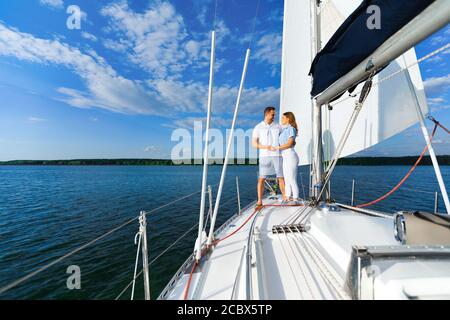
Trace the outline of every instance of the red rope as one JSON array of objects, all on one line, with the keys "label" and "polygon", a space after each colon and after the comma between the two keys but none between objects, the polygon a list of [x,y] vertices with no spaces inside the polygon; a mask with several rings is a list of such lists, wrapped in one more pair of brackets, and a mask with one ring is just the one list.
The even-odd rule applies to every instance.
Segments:
[{"label": "red rope", "polygon": [[187,284],[185,291],[184,298],[184,300],[187,300],[190,287],[192,280],[193,275],[198,265],[198,263],[199,262],[195,261],[191,270]]},{"label": "red rope", "polygon": [[[399,183],[390,191],[381,197],[373,201],[364,204],[358,205],[355,207],[360,208],[370,206],[379,202],[390,196],[392,194],[399,189],[402,184],[406,181],[416,168],[421,161],[424,155],[428,149],[428,145],[427,145],[414,165]],[[440,126],[438,122],[435,122],[435,126],[432,133],[430,140],[430,144],[436,132],[438,126]]]},{"label": "red rope", "polygon": [[430,120],[433,122],[449,134],[450,134],[450,130],[449,130],[445,127],[438,121],[433,117],[429,115],[428,118]]},{"label": "red rope", "polygon": [[227,236],[221,239],[216,240],[214,243],[214,245],[218,244],[218,243],[223,241],[229,238],[234,235],[244,227],[256,213],[264,208],[269,207],[293,207],[304,206],[302,205],[288,205],[290,204],[284,205],[279,205],[274,204],[270,205],[264,205],[256,209],[255,210],[243,224],[237,229],[233,232]]},{"label": "red rope", "polygon": [[231,237],[241,230],[251,219],[258,211],[262,210],[263,206],[259,208],[254,210],[254,211],[246,220],[240,227],[227,236],[221,239],[217,239],[214,243],[214,245],[216,245],[221,242]]},{"label": "red rope", "polygon": [[436,124],[445,131],[449,134],[450,134],[450,130],[449,130],[443,126],[440,122],[438,122],[435,120],[434,119],[435,124]]}]

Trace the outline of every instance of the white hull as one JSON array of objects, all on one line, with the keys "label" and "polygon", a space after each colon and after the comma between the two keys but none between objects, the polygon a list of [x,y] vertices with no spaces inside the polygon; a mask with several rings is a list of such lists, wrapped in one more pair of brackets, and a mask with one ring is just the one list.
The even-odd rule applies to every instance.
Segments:
[{"label": "white hull", "polygon": [[[401,244],[394,236],[394,225],[392,216],[384,215],[374,216],[343,208],[337,213],[324,209],[307,207],[266,207],[249,220],[255,209],[251,206],[232,218],[218,230],[215,236],[219,239],[227,236],[248,220],[244,227],[231,237],[219,243],[204,257],[193,275],[187,299],[200,300],[243,300],[286,299],[290,300],[333,299],[348,299],[355,298],[347,284],[350,263],[354,246],[374,247],[378,250],[395,250],[403,252],[414,248]],[[370,269],[364,268],[364,274],[358,274],[358,280],[365,281],[358,298],[367,299],[450,298],[450,256],[442,257],[442,252],[448,252],[449,247],[440,247],[441,259],[421,259],[417,257],[399,260],[393,257],[381,261]],[[183,300],[192,267],[193,257],[191,256],[163,292],[159,298]],[[273,232],[273,226],[288,225],[292,232],[285,231]],[[279,204],[278,200],[266,200],[265,204]],[[307,231],[297,232],[301,226],[306,227]],[[371,281],[369,271],[375,271]],[[420,247],[425,250],[436,250],[433,248]],[[246,250],[249,243],[252,250]]]}]

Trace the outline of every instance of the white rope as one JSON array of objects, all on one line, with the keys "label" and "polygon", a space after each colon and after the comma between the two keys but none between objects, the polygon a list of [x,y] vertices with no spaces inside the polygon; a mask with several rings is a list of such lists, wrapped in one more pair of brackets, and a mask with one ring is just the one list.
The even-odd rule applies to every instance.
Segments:
[{"label": "white rope", "polygon": [[[334,288],[335,292],[339,295],[341,299],[349,299],[349,298],[342,285],[341,286],[342,281],[337,280],[337,276],[335,275],[335,271],[320,255],[317,250],[311,250],[311,245],[307,239],[308,238],[303,237],[301,232],[297,229],[299,232],[298,238],[305,250],[305,251],[316,265],[320,273],[322,273],[324,280],[328,281],[330,285]],[[306,237],[310,235],[305,234]]]},{"label": "white rope", "polygon": [[311,296],[311,299],[316,300],[317,300],[317,298],[313,292],[313,291],[308,280],[304,269],[293,248],[289,238],[290,238],[288,234],[283,229],[283,233],[285,236],[287,241],[293,255],[298,265],[305,283]]},{"label": "white rope", "polygon": [[139,254],[141,245],[142,231],[140,226],[140,229],[138,233],[136,234],[135,239],[135,246],[137,241],[137,250],[135,263],[134,274],[132,284],[131,300],[135,299],[134,298],[135,283],[137,270],[139,258]]},{"label": "white rope", "polygon": [[304,299],[302,292],[297,281],[297,278],[295,272],[294,272],[287,254],[280,237],[279,233],[277,233],[277,235],[278,239],[286,260],[290,269],[292,275],[294,279],[295,284],[299,294],[302,300]]},{"label": "white rope", "polygon": [[[434,56],[440,53],[449,48],[450,48],[450,43],[447,43],[447,44],[441,47],[427,55],[419,59],[415,62],[411,64],[406,66],[406,67],[395,72],[381,79],[373,84],[372,87],[373,87],[377,86],[383,82],[391,79],[392,78],[418,64],[429,59]],[[357,95],[362,91],[359,91],[335,103],[331,104],[332,108],[333,107],[342,103],[352,98],[356,95]]]}]

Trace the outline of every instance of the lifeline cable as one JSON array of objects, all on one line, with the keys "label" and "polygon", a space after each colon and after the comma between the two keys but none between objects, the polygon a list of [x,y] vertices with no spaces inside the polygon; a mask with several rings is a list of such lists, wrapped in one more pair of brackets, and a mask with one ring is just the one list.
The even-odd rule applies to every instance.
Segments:
[{"label": "lifeline cable", "polygon": [[[428,149],[428,145],[426,145],[420,156],[417,160],[413,166],[400,182],[392,189],[387,193],[381,197],[377,199],[370,202],[355,206],[358,208],[361,208],[373,205],[385,199],[399,189],[402,184],[406,181],[416,168],[418,166],[422,159]],[[436,132],[439,123],[435,123],[435,126],[432,133],[430,141],[430,144]]]}]

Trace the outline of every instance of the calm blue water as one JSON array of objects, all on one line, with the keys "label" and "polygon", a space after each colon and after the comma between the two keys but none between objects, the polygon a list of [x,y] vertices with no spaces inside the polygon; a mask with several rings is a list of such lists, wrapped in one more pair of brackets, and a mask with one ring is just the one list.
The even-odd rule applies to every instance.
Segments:
[{"label": "calm blue water", "polygon": [[[32,271],[75,248],[97,237],[139,214],[140,210],[150,210],[177,198],[199,190],[201,182],[201,167],[45,167],[22,166],[18,167],[0,167],[0,287]],[[0,299],[114,299],[132,278],[136,248],[133,241],[139,225],[135,222],[70,258],[54,266],[23,284],[4,294]],[[397,166],[371,167],[354,166],[337,167],[332,186],[333,197],[340,202],[349,203],[351,195],[351,180],[356,178],[356,195],[357,203],[368,201],[384,194],[404,176],[410,167]],[[200,198],[199,194],[148,216],[149,251],[150,259],[155,257],[198,221],[198,210]],[[432,167],[419,167],[404,186],[387,200],[372,208],[392,212],[398,209],[411,209],[433,211],[434,193],[438,188]],[[237,211],[237,204],[234,177],[240,176],[242,205],[250,203],[255,197],[256,167],[231,166],[228,171],[227,187],[222,199],[223,206],[218,219],[218,226]],[[150,271],[152,296],[156,297],[191,252],[196,235],[195,230],[152,266]],[[78,265],[81,269],[82,289],[71,291],[66,288],[67,270],[68,265]],[[221,167],[210,167],[210,184],[217,184],[220,174]],[[450,167],[442,167],[444,180],[449,181]],[[301,170],[302,181],[307,185],[308,167]],[[137,298],[142,298],[142,277],[137,286]],[[130,298],[130,290],[123,297]],[[440,210],[445,210],[440,200]]]}]

